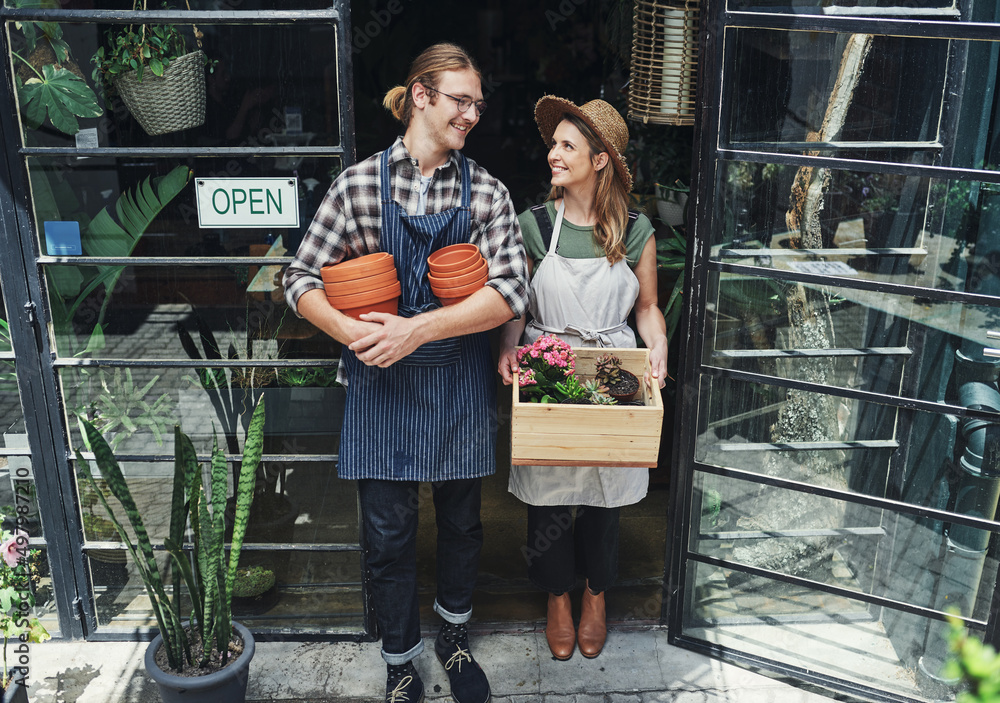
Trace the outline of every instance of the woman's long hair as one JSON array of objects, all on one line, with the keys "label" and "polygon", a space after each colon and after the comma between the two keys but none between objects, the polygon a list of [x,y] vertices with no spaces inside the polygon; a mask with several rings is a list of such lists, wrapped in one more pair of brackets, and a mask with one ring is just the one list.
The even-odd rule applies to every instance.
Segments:
[{"label": "woman's long hair", "polygon": [[[472,70],[481,79],[481,74],[478,67],[470,55],[463,48],[451,43],[439,43],[425,49],[411,64],[409,76],[405,84],[393,87],[386,94],[383,100],[383,104],[397,120],[405,126],[409,125],[413,109],[412,86],[418,82],[428,88],[436,89],[439,74],[446,71]],[[437,98],[436,94],[431,94],[430,101],[433,105]]]},{"label": "woman's long hair", "polygon": [[[626,246],[625,237],[628,219],[628,191],[610,160],[617,157],[612,153],[608,153],[609,161],[606,166],[596,173],[595,207],[596,223],[593,230],[594,242],[604,250],[609,263],[614,264],[626,258]],[[589,147],[591,160],[602,152],[609,151],[602,141],[584,121],[575,115],[565,114],[562,118],[571,123],[583,134]],[[564,187],[556,186],[551,189],[548,200],[554,200],[563,197]]]}]

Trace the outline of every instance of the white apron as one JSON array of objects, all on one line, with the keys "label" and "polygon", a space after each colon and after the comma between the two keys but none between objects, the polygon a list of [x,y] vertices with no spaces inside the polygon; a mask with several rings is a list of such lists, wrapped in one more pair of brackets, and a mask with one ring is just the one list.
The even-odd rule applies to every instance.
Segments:
[{"label": "white apron", "polygon": [[[635,335],[627,324],[627,318],[638,296],[640,282],[624,260],[611,266],[606,257],[582,259],[565,258],[556,253],[565,205],[560,202],[548,252],[534,272],[530,287],[530,309],[533,319],[525,329],[523,343],[529,344],[547,332],[575,346],[636,348]],[[533,505],[585,505],[610,508],[636,503],[645,496],[648,485],[648,468],[532,466],[511,466],[508,490],[524,502]]]}]

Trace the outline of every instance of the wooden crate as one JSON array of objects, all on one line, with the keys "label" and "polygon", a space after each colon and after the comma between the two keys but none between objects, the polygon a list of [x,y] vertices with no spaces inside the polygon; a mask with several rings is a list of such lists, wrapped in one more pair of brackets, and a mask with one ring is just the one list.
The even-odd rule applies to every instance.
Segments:
[{"label": "wooden crate", "polygon": [[644,406],[611,406],[533,403],[521,402],[516,374],[512,389],[511,464],[521,465],[656,467],[663,417],[663,406],[659,388],[650,388],[643,383],[643,375],[649,367],[648,350],[621,348],[574,348],[577,375],[583,380],[594,377],[596,359],[602,354],[611,353],[622,359],[622,367],[637,375],[641,384],[638,397],[644,400]]}]

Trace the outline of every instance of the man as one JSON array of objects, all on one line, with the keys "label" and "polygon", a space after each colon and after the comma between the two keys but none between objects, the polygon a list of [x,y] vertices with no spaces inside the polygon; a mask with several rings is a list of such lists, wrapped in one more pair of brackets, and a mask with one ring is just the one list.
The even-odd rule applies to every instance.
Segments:
[{"label": "man", "polygon": [[[340,366],[348,392],[338,471],[340,478],[358,479],[364,546],[372,578],[372,591],[387,669],[386,701],[423,701],[423,685],[412,661],[421,651],[416,583],[417,481],[431,481],[437,521],[437,590],[434,609],[444,620],[434,647],[450,678],[453,698],[459,703],[484,703],[491,698],[488,680],[470,653],[466,629],[482,544],[480,513],[481,479],[495,472],[495,381],[486,331],[524,313],[527,300],[527,271],[519,227],[507,188],[459,151],[485,108],[478,69],[465,51],[450,43],[429,47],[414,61],[406,85],[390,89],[383,103],[407,129],[390,148],[346,170],[331,186],[284,280],[287,300],[296,312],[345,345]],[[319,267],[378,251],[392,253],[402,286],[398,316],[372,312],[355,321],[329,306],[319,276]],[[426,279],[428,254],[445,246],[470,241],[478,246],[490,266],[487,285],[459,304],[441,308]]]}]

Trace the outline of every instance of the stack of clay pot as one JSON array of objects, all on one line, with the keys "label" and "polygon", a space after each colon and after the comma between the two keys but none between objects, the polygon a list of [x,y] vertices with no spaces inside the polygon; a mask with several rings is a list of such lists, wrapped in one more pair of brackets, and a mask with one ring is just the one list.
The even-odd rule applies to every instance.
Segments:
[{"label": "stack of clay pot", "polygon": [[451,305],[462,301],[484,286],[488,278],[488,264],[475,244],[464,243],[445,247],[434,252],[428,259],[429,272],[428,276],[432,291],[440,300],[443,305]]},{"label": "stack of clay pot", "polygon": [[360,315],[371,312],[383,312],[396,315],[398,311],[398,299],[401,293],[401,285],[398,279],[392,255],[385,252],[380,252],[353,259],[334,265],[322,267],[321,272],[328,300],[332,306],[344,314],[359,320]]}]

